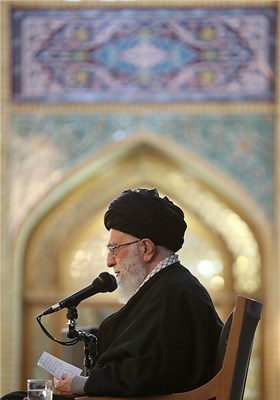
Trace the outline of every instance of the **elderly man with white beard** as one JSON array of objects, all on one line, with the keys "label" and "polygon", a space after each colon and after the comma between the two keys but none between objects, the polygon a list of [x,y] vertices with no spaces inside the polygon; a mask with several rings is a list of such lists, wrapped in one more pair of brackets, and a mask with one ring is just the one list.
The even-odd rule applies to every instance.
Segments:
[{"label": "elderly man with white beard", "polygon": [[110,205],[104,217],[104,223],[109,233],[107,265],[116,275],[120,300],[124,305],[120,310],[103,321],[98,330],[96,361],[88,377],[78,376],[72,378],[66,375],[59,379],[54,378],[55,388],[60,395],[122,396],[163,394],[187,391],[206,383],[214,374],[213,368],[216,349],[223,323],[216,312],[208,292],[186,267],[182,266],[176,253],[183,245],[185,231],[187,227],[182,210],[166,197],[160,197],[156,189],[129,189],[121,193]]}]

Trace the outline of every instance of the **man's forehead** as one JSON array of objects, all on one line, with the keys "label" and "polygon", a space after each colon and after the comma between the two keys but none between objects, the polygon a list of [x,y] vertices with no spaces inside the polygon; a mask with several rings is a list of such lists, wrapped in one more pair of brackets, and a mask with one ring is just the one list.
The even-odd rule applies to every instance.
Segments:
[{"label": "man's forehead", "polygon": [[133,237],[132,235],[119,231],[119,230],[112,229],[111,228],[109,237],[110,243],[117,242],[120,240],[125,239],[129,239]]}]

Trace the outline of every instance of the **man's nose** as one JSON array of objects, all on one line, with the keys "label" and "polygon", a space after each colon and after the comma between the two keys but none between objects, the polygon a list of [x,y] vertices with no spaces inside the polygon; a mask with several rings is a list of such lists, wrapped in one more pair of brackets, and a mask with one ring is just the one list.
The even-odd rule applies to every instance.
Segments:
[{"label": "man's nose", "polygon": [[107,266],[108,268],[112,267],[116,264],[114,255],[113,255],[110,251],[107,256]]}]

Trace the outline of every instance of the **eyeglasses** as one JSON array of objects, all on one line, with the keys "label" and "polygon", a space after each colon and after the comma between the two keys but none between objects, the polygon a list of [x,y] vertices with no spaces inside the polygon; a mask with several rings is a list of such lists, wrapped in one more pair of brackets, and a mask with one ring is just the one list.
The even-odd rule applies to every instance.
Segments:
[{"label": "eyeglasses", "polygon": [[107,245],[108,252],[109,250],[115,258],[117,255],[116,250],[124,246],[130,245],[142,241],[139,239],[137,240],[130,242],[122,244],[116,245]]}]

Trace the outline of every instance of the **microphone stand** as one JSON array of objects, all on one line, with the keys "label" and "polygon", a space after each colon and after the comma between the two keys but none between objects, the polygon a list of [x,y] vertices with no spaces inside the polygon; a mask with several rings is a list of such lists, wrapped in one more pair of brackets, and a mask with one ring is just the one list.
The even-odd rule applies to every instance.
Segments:
[{"label": "microphone stand", "polygon": [[94,359],[92,354],[96,354],[96,345],[97,339],[94,334],[88,334],[81,330],[76,330],[76,319],[78,318],[78,314],[76,306],[68,307],[67,315],[68,323],[67,321],[68,326],[68,330],[67,337],[70,338],[75,338],[79,341],[84,341],[84,350],[85,354],[84,363],[84,370],[85,376],[88,376],[93,365]]}]

